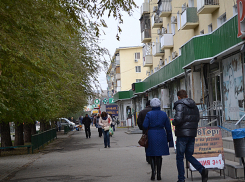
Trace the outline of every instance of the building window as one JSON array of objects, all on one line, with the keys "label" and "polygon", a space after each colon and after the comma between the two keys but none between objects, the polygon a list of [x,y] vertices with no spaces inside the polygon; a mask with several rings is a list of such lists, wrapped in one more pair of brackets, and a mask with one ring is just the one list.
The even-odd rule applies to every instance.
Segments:
[{"label": "building window", "polygon": [[200,35],[203,35],[204,34],[204,30],[202,30],[201,32],[200,30]]},{"label": "building window", "polygon": [[171,61],[171,56],[169,56],[169,64]]},{"label": "building window", "polygon": [[178,11],[177,13],[177,25],[179,31],[180,29],[180,15]]},{"label": "building window", "polygon": [[138,52],[136,53],[135,54],[135,59],[138,60],[140,59],[140,53]]},{"label": "building window", "polygon": [[136,79],[136,83],[141,82],[141,79]]},{"label": "building window", "polygon": [[167,59],[165,59],[165,65],[167,65]]},{"label": "building window", "polygon": [[169,24],[167,24],[167,33],[171,32],[169,30]]},{"label": "building window", "polygon": [[238,14],[237,8],[237,4],[233,6],[233,16],[237,14]]},{"label": "building window", "polygon": [[208,33],[211,33],[213,30],[212,24],[208,25]]},{"label": "building window", "polygon": [[117,80],[117,87],[120,87],[121,85],[121,81],[119,80]]},{"label": "building window", "polygon": [[179,48],[179,56],[181,56],[181,48]]},{"label": "building window", "polygon": [[175,24],[171,24],[172,34],[175,35]]},{"label": "building window", "polygon": [[226,22],[226,13],[224,13],[224,14],[220,16],[217,20],[218,27],[219,27],[224,23]]},{"label": "building window", "polygon": [[137,72],[141,72],[141,66],[135,66],[136,73]]}]

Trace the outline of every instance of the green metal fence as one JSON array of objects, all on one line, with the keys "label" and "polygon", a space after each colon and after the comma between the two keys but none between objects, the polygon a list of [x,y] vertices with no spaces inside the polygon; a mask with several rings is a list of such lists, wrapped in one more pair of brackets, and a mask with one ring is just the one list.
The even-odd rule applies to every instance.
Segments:
[{"label": "green metal fence", "polygon": [[66,134],[70,131],[70,127],[67,125],[65,125],[64,128],[64,134]]},{"label": "green metal fence", "polygon": [[45,145],[43,144],[48,144],[48,142],[50,142],[56,138],[57,138],[56,129],[57,128],[54,128],[40,133],[38,134],[32,135],[31,139],[32,147],[32,152],[33,154],[33,150],[38,149],[40,149],[38,148]]}]

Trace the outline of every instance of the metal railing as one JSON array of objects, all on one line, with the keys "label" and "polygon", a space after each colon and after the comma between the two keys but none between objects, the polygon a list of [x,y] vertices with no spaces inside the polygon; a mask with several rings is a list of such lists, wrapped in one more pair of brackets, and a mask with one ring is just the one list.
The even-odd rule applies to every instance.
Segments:
[{"label": "metal railing", "polygon": [[203,110],[200,110],[199,115],[200,113],[200,120],[199,125],[202,126],[207,126],[213,124],[217,126],[221,126],[222,118],[223,114],[222,105],[220,101],[214,101],[212,105],[207,108],[203,105]]},{"label": "metal railing", "polygon": [[42,146],[43,148],[44,144],[48,144],[48,142],[50,142],[56,138],[57,138],[56,129],[57,128],[53,128],[53,129],[48,130],[31,136],[32,150],[32,154],[33,152],[33,150],[38,149]]}]

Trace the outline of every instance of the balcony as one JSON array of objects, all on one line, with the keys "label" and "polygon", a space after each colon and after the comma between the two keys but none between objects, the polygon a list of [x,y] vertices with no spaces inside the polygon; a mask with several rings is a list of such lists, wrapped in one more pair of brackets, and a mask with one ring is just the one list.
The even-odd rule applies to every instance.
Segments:
[{"label": "balcony", "polygon": [[161,43],[159,42],[153,42],[152,45],[152,53],[154,57],[162,57],[164,55],[165,51],[163,50],[161,50]]},{"label": "balcony", "polygon": [[150,7],[148,2],[144,2],[144,4],[143,2],[140,8],[140,16],[141,16],[145,13],[150,13]]},{"label": "balcony", "polygon": [[120,56],[118,56],[120,55],[116,56],[116,66],[119,66],[120,64]]},{"label": "balcony", "polygon": [[116,80],[121,79],[121,75],[122,74],[118,73],[116,75]]},{"label": "balcony", "polygon": [[163,34],[163,35],[160,40],[161,40],[161,47],[162,51],[164,49],[169,49],[173,48],[173,34]]},{"label": "balcony", "polygon": [[171,1],[173,0],[161,0],[158,4],[158,8],[160,13],[159,14],[160,17],[167,17],[171,15],[172,11],[172,6]]},{"label": "balcony", "polygon": [[212,14],[215,10],[219,9],[220,5],[219,4],[219,0],[197,0],[197,14]]},{"label": "balcony", "polygon": [[182,30],[186,30],[193,29],[199,25],[199,19],[197,13],[197,8],[195,7],[189,7],[187,8],[182,12],[181,17],[181,28]]},{"label": "balcony", "polygon": [[163,22],[162,18],[158,16],[160,15],[157,14],[153,14],[151,20],[152,24],[152,28],[160,28],[162,26]]},{"label": "balcony", "polygon": [[149,67],[153,65],[153,61],[152,48],[150,44],[145,44],[144,48],[143,49],[143,66],[145,67]]},{"label": "balcony", "polygon": [[151,29],[144,29],[141,33],[141,42],[144,43],[151,42]]}]

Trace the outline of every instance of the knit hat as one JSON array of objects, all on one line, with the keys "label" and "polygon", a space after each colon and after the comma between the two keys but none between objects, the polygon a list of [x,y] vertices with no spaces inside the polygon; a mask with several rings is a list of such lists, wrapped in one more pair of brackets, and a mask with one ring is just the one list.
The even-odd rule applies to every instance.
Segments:
[{"label": "knit hat", "polygon": [[157,98],[153,98],[150,103],[151,107],[160,107],[161,103],[161,101]]}]

